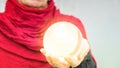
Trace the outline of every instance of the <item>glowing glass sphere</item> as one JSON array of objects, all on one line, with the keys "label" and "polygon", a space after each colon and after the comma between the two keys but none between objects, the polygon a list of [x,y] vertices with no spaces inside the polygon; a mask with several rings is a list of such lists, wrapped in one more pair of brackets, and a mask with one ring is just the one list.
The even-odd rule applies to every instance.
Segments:
[{"label": "glowing glass sphere", "polygon": [[45,49],[47,53],[57,56],[64,56],[72,53],[76,51],[80,45],[77,43],[81,43],[82,39],[82,36],[80,30],[73,24],[69,22],[63,21],[61,22],[57,22],[54,24],[53,24],[46,30],[43,40],[44,49]]}]

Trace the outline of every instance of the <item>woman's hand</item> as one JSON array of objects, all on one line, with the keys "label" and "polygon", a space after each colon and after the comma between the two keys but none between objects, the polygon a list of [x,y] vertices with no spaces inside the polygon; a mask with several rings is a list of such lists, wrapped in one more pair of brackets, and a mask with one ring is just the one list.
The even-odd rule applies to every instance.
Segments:
[{"label": "woman's hand", "polygon": [[70,66],[70,64],[66,61],[64,57],[59,57],[52,55],[51,55],[47,53],[46,52],[44,48],[43,48],[40,50],[41,52],[46,58],[49,64],[53,66],[55,68],[69,68]]},{"label": "woman's hand", "polygon": [[[83,45],[81,45],[78,52],[74,54],[66,56],[65,59],[72,67],[76,67],[81,64],[81,63],[87,55],[90,50],[90,46],[87,40],[85,39],[83,39]],[[79,45],[79,44],[78,43],[78,45]]]},{"label": "woman's hand", "polygon": [[39,51],[41,51],[43,55],[45,55],[46,58],[49,64],[56,68],[69,68],[70,66],[75,67],[79,65],[84,59],[88,53],[90,49],[90,47],[87,40],[85,38],[83,43],[84,44],[80,47],[78,52],[73,55],[74,54],[63,57],[59,57],[54,55],[49,55],[51,54],[46,53],[45,49],[43,48]]}]

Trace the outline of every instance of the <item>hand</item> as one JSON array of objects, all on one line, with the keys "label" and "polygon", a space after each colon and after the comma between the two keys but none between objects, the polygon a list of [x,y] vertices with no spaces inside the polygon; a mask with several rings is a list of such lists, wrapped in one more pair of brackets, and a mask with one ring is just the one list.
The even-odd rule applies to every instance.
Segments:
[{"label": "hand", "polygon": [[[82,39],[84,40],[81,46],[80,47],[78,52],[74,54],[66,56],[65,59],[72,67],[77,67],[79,64],[80,66],[80,64],[84,59],[87,55],[90,49],[90,46],[87,40],[86,39]],[[78,43],[78,45],[79,45],[79,44]]]},{"label": "hand", "polygon": [[70,64],[63,58],[65,57],[59,57],[51,55],[47,53],[46,52],[44,48],[43,48],[39,51],[41,51],[43,55],[45,55],[46,58],[49,64],[53,66],[55,68],[69,68],[70,66]]},{"label": "hand", "polygon": [[49,55],[51,54],[46,53],[45,49],[43,48],[39,51],[43,52],[41,53],[44,54],[49,64],[51,64],[53,67],[58,68],[69,68],[70,66],[75,67],[77,66],[82,62],[89,51],[90,49],[90,47],[87,40],[85,38],[83,44],[84,45],[82,45],[77,53],[73,55],[69,55],[64,57],[58,57],[54,55]]}]

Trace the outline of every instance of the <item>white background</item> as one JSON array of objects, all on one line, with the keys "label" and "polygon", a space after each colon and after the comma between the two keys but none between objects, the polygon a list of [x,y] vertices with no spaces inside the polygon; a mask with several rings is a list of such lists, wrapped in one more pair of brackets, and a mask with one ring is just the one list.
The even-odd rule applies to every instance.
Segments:
[{"label": "white background", "polygon": [[[120,36],[120,0],[55,0],[55,2],[58,8],[60,8],[61,12],[67,14],[73,15],[81,19],[85,27],[89,41],[91,45],[93,53],[96,59],[98,64],[98,68],[120,68]],[[0,0],[0,11],[3,12],[4,10],[5,0]]]}]

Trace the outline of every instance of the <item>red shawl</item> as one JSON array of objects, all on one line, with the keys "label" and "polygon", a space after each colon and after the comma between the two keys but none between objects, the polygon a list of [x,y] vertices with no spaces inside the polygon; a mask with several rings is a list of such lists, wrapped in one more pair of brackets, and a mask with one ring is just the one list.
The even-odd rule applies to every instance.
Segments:
[{"label": "red shawl", "polygon": [[[51,0],[47,3],[49,4],[48,7],[42,10],[38,10],[34,8],[29,8],[23,5],[18,3],[17,0],[8,0],[6,4],[6,6],[5,13],[1,13],[0,16],[0,68],[3,66],[4,68],[8,68],[8,67],[4,67],[5,66],[9,66],[9,67],[10,68],[13,68],[12,65],[21,64],[21,63],[13,61],[17,59],[18,60],[22,61],[24,60],[20,58],[24,58],[25,60],[32,61],[37,61],[40,63],[36,64],[34,63],[36,62],[31,62],[27,63],[27,61],[24,61],[28,64],[30,64],[30,63],[39,68],[49,68],[50,66],[46,61],[45,57],[39,51],[42,46],[42,37],[39,36],[39,32],[43,27],[42,25],[46,23],[46,22],[50,20],[57,15],[60,15],[59,10],[57,10],[54,4],[53,0]],[[18,68],[25,68],[19,66]],[[14,67],[16,68],[18,67]],[[10,57],[11,56],[13,57]],[[41,67],[38,67],[39,66]]]}]

